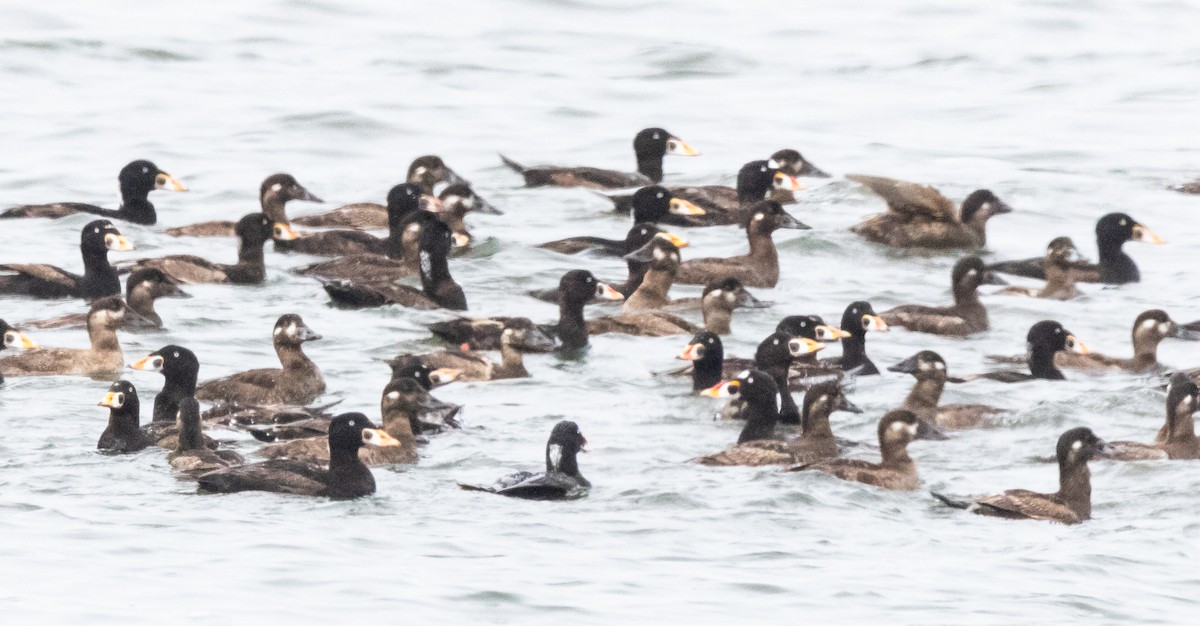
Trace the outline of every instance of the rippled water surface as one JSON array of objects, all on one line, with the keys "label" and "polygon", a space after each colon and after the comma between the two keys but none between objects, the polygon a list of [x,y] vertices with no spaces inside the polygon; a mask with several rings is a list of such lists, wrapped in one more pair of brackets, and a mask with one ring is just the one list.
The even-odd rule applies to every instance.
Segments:
[{"label": "rippled water surface", "polygon": [[[527,189],[495,158],[632,168],[629,141],[640,127],[662,125],[704,153],[702,158],[666,160],[667,182],[732,182],[738,165],[790,146],[838,177],[814,181],[790,211],[814,230],[779,234],[784,277],[776,290],[756,290],[776,308],[738,313],[726,352],[747,357],[783,314],[816,313],[835,321],[849,301],[869,298],[876,306],[947,301],[952,255],[903,254],[866,244],[846,230],[882,203],[839,175],[861,171],[935,184],[954,199],[988,186],[1017,209],[991,223],[988,255],[995,259],[1033,256],[1055,235],[1070,234],[1093,259],[1092,225],[1105,212],[1125,210],[1163,234],[1168,246],[1129,245],[1145,281],[1119,290],[1086,286],[1087,298],[1067,303],[988,297],[994,329],[964,342],[897,331],[869,337],[869,351],[882,368],[927,347],[945,355],[953,374],[983,371],[985,353],[1019,353],[1031,322],[1057,318],[1097,350],[1126,356],[1130,323],[1140,311],[1161,306],[1181,322],[1200,318],[1196,274],[1199,200],[1165,190],[1200,173],[1197,125],[1200,5],[1195,2],[1021,1],[980,9],[957,2],[858,3],[449,1],[432,3],[302,2],[224,3],[0,2],[0,205],[62,200],[112,202],[116,171],[131,158],[148,158],[189,184],[189,194],[158,193],[159,227],[119,226],[145,255],[192,253],[232,261],[232,241],[166,238],[162,228],[255,211],[258,183],[269,173],[287,170],[330,205],[292,205],[293,215],[384,196],[417,154],[438,153],[506,215],[469,217],[480,244],[451,265],[475,313],[554,318],[556,309],[520,295],[577,267],[622,277],[619,260],[564,257],[529,245],[576,234],[621,236],[628,223],[587,190]],[[264,494],[196,497],[157,451],[113,459],[93,450],[106,416],[95,404],[107,383],[79,378],[10,379],[0,391],[0,606],[6,623],[238,623],[390,620],[408,622],[750,622],[871,620],[913,624],[1036,621],[1187,623],[1196,619],[1200,463],[1093,464],[1095,520],[1078,527],[984,519],[938,508],[927,488],[971,495],[1015,487],[1054,490],[1055,466],[1036,463],[1067,427],[1090,424],[1105,439],[1150,440],[1161,423],[1163,396],[1146,377],[1118,374],[1015,386],[983,382],[949,388],[947,401],[988,402],[1014,411],[1000,427],[913,445],[924,488],[893,494],[816,476],[682,463],[735,441],[738,425],[713,423],[714,401],[692,396],[685,381],[650,376],[669,367],[687,338],[603,337],[583,359],[529,358],[530,380],[451,385],[437,395],[465,405],[465,429],[433,440],[415,467],[376,470],[378,494],[351,503]],[[169,331],[121,335],[129,361],[169,342],[190,346],[202,359],[201,379],[276,363],[268,334],[277,315],[297,311],[326,339],[308,346],[342,408],[376,414],[390,355],[435,347],[423,326],[445,312],[333,309],[317,283],[287,271],[312,259],[268,253],[269,281],[259,287],[190,286],[195,299],[159,303]],[[532,504],[462,492],[453,485],[539,465],[549,427],[564,417],[579,421],[592,446],[580,463],[596,487],[585,501]],[[88,217],[0,224],[0,261],[50,262],[78,271],[78,230]],[[842,436],[869,441],[879,414],[901,402],[911,379],[889,374],[857,382],[850,395],[864,415],[834,414],[833,427]],[[746,242],[733,226],[690,230],[686,257],[740,254]],[[14,322],[81,310],[80,304],[0,298],[0,316]],[[1166,341],[1159,358],[1172,365],[1200,366],[1196,344]],[[37,332],[43,346],[86,346],[82,331]],[[147,407],[162,377],[130,371]]]}]

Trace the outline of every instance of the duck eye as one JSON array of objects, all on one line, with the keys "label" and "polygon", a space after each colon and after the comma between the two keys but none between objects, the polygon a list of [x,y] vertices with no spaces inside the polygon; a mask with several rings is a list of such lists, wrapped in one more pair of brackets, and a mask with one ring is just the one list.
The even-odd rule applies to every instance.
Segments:
[{"label": "duck eye", "polygon": [[143,166],[142,169],[142,174],[147,173],[149,172],[149,168],[145,166]]},{"label": "duck eye", "polygon": [[660,134],[656,132],[655,131],[652,138],[656,140],[659,139],[660,139]]},{"label": "duck eye", "polygon": [[180,353],[176,351],[176,352],[173,353],[173,356],[177,358],[180,356]]},{"label": "duck eye", "polygon": [[351,420],[346,423],[350,426],[355,426],[357,425],[355,420]]},{"label": "duck eye", "polygon": [[657,194],[657,198],[662,199],[664,196],[665,195],[661,192],[660,192],[658,193]]}]

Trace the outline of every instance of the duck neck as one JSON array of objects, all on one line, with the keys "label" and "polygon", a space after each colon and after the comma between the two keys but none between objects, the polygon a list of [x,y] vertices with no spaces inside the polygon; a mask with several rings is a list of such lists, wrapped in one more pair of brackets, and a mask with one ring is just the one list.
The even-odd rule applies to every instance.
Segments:
[{"label": "duck neck", "polygon": [[646,301],[652,306],[659,306],[670,302],[669,291],[672,285],[677,271],[677,267],[663,268],[652,268],[646,271],[640,284],[632,297]]},{"label": "duck neck", "polygon": [[1123,250],[1123,241],[1098,238],[1099,261],[1101,277],[1101,282],[1118,283],[1137,282],[1140,278],[1140,273],[1134,261]]},{"label": "duck neck", "polygon": [[502,342],[501,347],[501,367],[505,373],[511,376],[523,376],[528,375],[524,365],[522,352],[508,342]]},{"label": "duck neck", "polygon": [[919,378],[906,398],[903,406],[907,408],[936,408],[944,389],[945,379],[941,377]]},{"label": "duck neck", "polygon": [[978,240],[978,245],[982,247],[986,246],[986,224],[991,215],[989,211],[981,210],[977,210],[965,224],[976,236]]},{"label": "duck neck", "polygon": [[120,283],[117,273],[110,263],[107,257],[107,249],[101,245],[98,249],[81,248],[84,269],[83,284],[95,286],[91,288],[84,287],[89,291],[81,295],[89,298],[93,298],[120,293]]},{"label": "duck neck", "polygon": [[[285,372],[297,374],[308,374],[319,371],[317,367],[307,356],[303,351],[302,344],[285,341],[276,341],[274,348]],[[286,374],[283,378],[290,378]]]},{"label": "duck neck", "polygon": [[432,254],[425,251],[420,251],[420,277],[423,289],[427,295],[433,296],[441,285],[447,281],[453,282],[448,266],[448,260],[446,256],[441,254]]},{"label": "duck neck", "polygon": [[790,425],[801,425],[800,409],[796,404],[788,386],[789,364],[765,369],[767,373],[771,375],[779,388],[780,406],[778,417],[778,422]]},{"label": "duck neck", "polygon": [[628,277],[620,292],[628,299],[641,286],[648,268],[647,264],[634,261],[627,261]]},{"label": "duck neck", "polygon": [[265,241],[257,242],[250,241],[243,238],[239,238],[238,261],[238,265],[256,265],[261,266],[265,264],[264,255],[264,247]]},{"label": "duck neck", "polygon": [[577,456],[577,452],[567,450],[563,449],[556,469],[551,460],[550,451],[548,446],[546,454],[546,472],[549,473],[556,471],[578,478],[582,478],[578,464]]},{"label": "duck neck", "polygon": [[775,432],[775,428],[778,421],[778,412],[772,398],[748,401],[743,413],[747,417],[747,422],[740,434],[737,443],[745,443],[751,441],[773,438]]},{"label": "duck neck", "polygon": [[841,340],[843,353],[842,362],[843,369],[850,369],[864,364],[868,361],[865,349],[865,332],[860,329],[843,329],[850,333],[851,336],[845,337]]},{"label": "duck neck", "polygon": [[637,171],[649,179],[656,184],[662,181],[664,176],[663,169],[663,156],[638,155],[637,160]]},{"label": "duck neck", "polygon": [[1032,351],[1029,357],[1029,366],[1031,374],[1036,378],[1055,380],[1062,380],[1066,378],[1061,371],[1055,366],[1054,360],[1055,350],[1043,347],[1035,347]]},{"label": "duck neck", "polygon": [[178,442],[176,449],[179,452],[203,449],[205,447],[199,415],[193,415],[189,417],[181,416],[179,418]]},{"label": "duck neck", "polygon": [[1070,465],[1060,463],[1060,487],[1057,496],[1063,502],[1082,519],[1089,519],[1091,512],[1091,496],[1090,473],[1087,462]]},{"label": "duck neck", "polygon": [[731,322],[733,313],[732,309],[726,307],[722,302],[717,301],[711,302],[705,300],[702,304],[702,311],[704,323],[704,330],[721,335],[725,335],[731,333]]},{"label": "duck neck", "polygon": [[178,378],[174,377],[167,377],[161,391],[155,398],[153,409],[152,421],[156,423],[173,422],[176,418],[180,401],[184,398],[195,396],[197,378],[197,374],[193,373]]},{"label": "duck neck", "polygon": [[1163,430],[1166,434],[1166,443],[1173,443],[1183,441],[1196,440],[1194,420],[1194,416],[1192,411],[1179,412],[1174,406],[1168,406],[1167,411],[1166,425]]},{"label": "duck neck", "polygon": [[759,228],[752,225],[748,230],[747,236],[750,250],[749,256],[757,262],[773,264],[778,265],[778,259],[777,249],[773,240],[773,231]]},{"label": "duck neck", "polygon": [[882,465],[889,467],[895,467],[907,465],[911,465],[913,462],[907,451],[907,442],[887,441],[880,441]]},{"label": "duck neck", "polygon": [[1071,278],[1069,265],[1064,261],[1056,259],[1045,263],[1045,274],[1046,282],[1039,296],[1043,297],[1060,296],[1069,296],[1073,288],[1073,282]]},{"label": "duck neck", "polygon": [[832,440],[834,437],[829,420],[830,412],[826,410],[816,410],[805,414],[802,419],[802,439],[807,441],[814,440]]},{"label": "duck neck", "polygon": [[129,308],[144,318],[152,322],[157,327],[162,327],[162,319],[157,313],[154,307],[155,300],[154,296],[145,289],[136,288],[126,294],[126,303]]},{"label": "duck neck", "polygon": [[124,219],[131,222],[143,225],[153,225],[157,221],[155,208],[144,194],[140,197],[124,197],[119,211]]},{"label": "duck neck", "polygon": [[334,446],[330,445],[330,471],[337,469],[343,471],[352,470],[363,464],[358,456],[360,446]]},{"label": "duck neck", "polygon": [[1138,333],[1139,329],[1135,329],[1132,335],[1132,341],[1134,352],[1134,360],[1136,364],[1142,367],[1149,367],[1157,364],[1157,348],[1163,338],[1155,332],[1146,332]]},{"label": "duck neck", "polygon": [[560,301],[559,312],[559,320],[557,328],[557,334],[564,349],[579,349],[588,345],[588,335],[583,313],[584,302],[567,299]]},{"label": "duck neck", "polygon": [[106,324],[102,324],[89,316],[87,323],[87,327],[91,348],[95,352],[113,352],[120,353],[121,349],[115,329]]},{"label": "duck neck", "polygon": [[119,409],[110,410],[110,413],[106,430],[113,433],[125,435],[131,434],[139,430],[140,424],[140,409],[137,399],[131,399],[127,394],[124,406]]},{"label": "duck neck", "polygon": [[290,224],[285,210],[286,200],[281,194],[269,191],[260,198],[262,212],[274,223]]},{"label": "duck neck", "polygon": [[721,382],[723,373],[723,351],[713,351],[709,350],[703,358],[693,362],[693,390],[697,391],[710,388]]}]

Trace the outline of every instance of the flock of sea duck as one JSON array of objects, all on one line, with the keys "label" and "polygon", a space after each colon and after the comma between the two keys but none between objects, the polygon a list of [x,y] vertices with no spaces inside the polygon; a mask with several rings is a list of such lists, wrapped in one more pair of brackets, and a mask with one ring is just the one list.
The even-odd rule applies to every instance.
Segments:
[{"label": "flock of sea duck", "polygon": [[[318,403],[327,388],[321,369],[304,353],[304,344],[322,338],[296,314],[281,315],[270,334],[280,365],[200,382],[200,358],[186,346],[168,345],[131,363],[129,369],[159,372],[165,378],[148,423],[142,424],[137,388],[127,380],[115,380],[98,403],[111,413],[97,448],[118,454],[165,447],[169,464],[205,492],[267,491],[344,498],[374,493],[372,466],[416,463],[418,446],[457,423],[460,406],[439,401],[430,392],[454,381],[528,377],[527,355],[582,351],[596,335],[693,336],[677,357],[690,364],[669,374],[690,377],[692,390],[729,401],[718,415],[746,422],[734,446],[694,460],[708,466],[777,466],[788,472],[816,472],[885,489],[914,490],[920,482],[908,445],[916,439],[945,440],[947,431],[991,425],[1003,407],[941,403],[945,383],[984,379],[1010,383],[1066,379],[1063,369],[1113,369],[1156,374],[1166,372],[1155,353],[1165,338],[1199,339],[1200,323],[1178,324],[1161,310],[1146,311],[1133,322],[1131,359],[1096,354],[1057,321],[1040,321],[1029,327],[1025,355],[992,359],[1027,367],[951,377],[945,359],[928,349],[886,368],[915,378],[911,392],[878,421],[878,461],[844,457],[862,444],[837,437],[829,419],[837,411],[861,412],[846,395],[845,380],[881,373],[866,351],[866,335],[894,328],[961,339],[989,330],[988,312],[978,293],[983,285],[1004,284],[1001,274],[1044,279],[1044,288],[1004,287],[998,294],[1071,300],[1080,282],[1119,284],[1139,281],[1139,269],[1122,247],[1128,241],[1163,243],[1149,228],[1124,213],[1105,214],[1096,224],[1098,263],[1085,262],[1069,237],[1054,238],[1041,258],[987,264],[978,256],[963,256],[950,273],[951,305],[907,304],[877,313],[868,301],[851,302],[836,325],[814,315],[786,315],[750,358],[727,356],[722,343],[739,308],[771,306],[749,290],[774,288],[785,277],[774,238],[780,229],[810,229],[785,210],[803,187],[796,178],[830,176],[789,148],[747,163],[736,172],[736,185],[664,186],[663,157],[699,155],[689,144],[660,128],[648,128],[634,138],[635,173],[587,167],[525,166],[501,157],[530,186],[584,187],[599,192],[633,220],[622,240],[585,235],[541,244],[548,252],[622,257],[629,275],[604,282],[585,269],[568,270],[556,285],[529,294],[559,304],[558,319],[536,321],[518,317],[451,317],[429,327],[449,348],[426,354],[401,354],[389,363],[393,376],[381,393],[378,424],[360,412],[334,415]],[[266,280],[265,248],[328,258],[292,271],[320,280],[333,302],[350,307],[396,306],[467,311],[469,298],[450,273],[455,250],[473,244],[464,218],[473,212],[500,213],[437,156],[414,159],[405,180],[391,189],[384,203],[356,203],[292,220],[288,202],[323,202],[289,174],[269,175],[260,187],[261,211],[239,218],[164,229],[170,237],[236,237],[236,263],[232,245],[222,259],[174,255],[110,264],[107,252],[134,248],[113,221],[157,225],[152,190],[186,191],[185,185],[148,161],[134,161],[120,171],[121,205],[115,209],[70,202],[14,207],[0,219],[97,214],[81,231],[82,275],[47,264],[0,264],[0,295],[33,298],[81,298],[91,303],[88,314],[27,321],[23,328],[87,328],[89,349],[42,348],[23,332],[0,319],[0,375],[112,376],[127,367],[118,334],[131,327],[162,328],[155,299],[189,297],[180,284],[257,284]],[[1089,519],[1091,508],[1088,461],[1097,457],[1127,460],[1200,458],[1200,442],[1193,431],[1200,369],[1174,373],[1167,386],[1165,423],[1153,443],[1103,442],[1088,428],[1068,429],[1056,443],[1061,489],[1052,495],[1019,490],[969,500],[933,494],[947,505],[993,516],[1074,523]],[[958,205],[932,187],[878,176],[847,175],[885,201],[887,210],[849,229],[869,241],[897,248],[972,250],[984,247],[989,220],[1014,210],[989,189],[974,191]],[[489,486],[460,485],[466,489],[528,499],[576,498],[590,489],[578,463],[587,441],[574,421],[555,424],[544,449],[544,471],[512,473]],[[738,225],[747,242],[747,254],[725,258],[683,258],[689,243],[669,228]],[[217,427],[244,429],[265,444],[255,464],[204,432]],[[607,301],[621,303],[619,312],[585,317],[586,306]],[[699,298],[674,298],[674,284],[704,285]],[[842,344],[840,357],[817,358],[830,343]],[[128,274],[122,300],[120,274]],[[499,351],[496,362],[482,351]]]}]

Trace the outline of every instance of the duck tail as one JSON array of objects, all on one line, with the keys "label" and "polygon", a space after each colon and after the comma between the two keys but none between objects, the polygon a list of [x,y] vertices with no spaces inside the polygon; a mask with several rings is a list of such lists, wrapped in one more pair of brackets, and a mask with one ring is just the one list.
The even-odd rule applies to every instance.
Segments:
[{"label": "duck tail", "polygon": [[502,154],[498,154],[501,160],[504,164],[515,172],[519,174],[524,174],[527,168],[520,164],[508,158]]},{"label": "duck tail", "polygon": [[971,502],[955,499],[950,497],[930,490],[930,494],[935,498],[947,506],[953,508],[965,510],[969,508]]},{"label": "duck tail", "polygon": [[468,491],[495,493],[493,489],[485,487],[478,486],[461,483],[457,483],[458,487],[463,490]]}]

